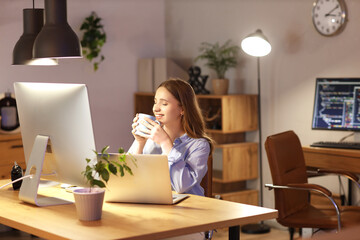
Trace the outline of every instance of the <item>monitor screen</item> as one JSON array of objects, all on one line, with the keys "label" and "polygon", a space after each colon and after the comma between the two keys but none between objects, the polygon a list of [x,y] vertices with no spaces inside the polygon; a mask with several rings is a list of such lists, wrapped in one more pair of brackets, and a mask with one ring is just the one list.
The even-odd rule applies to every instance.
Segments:
[{"label": "monitor screen", "polygon": [[360,131],[360,111],[359,107],[360,99],[360,78],[316,78],[316,84],[315,97],[313,113],[312,126],[313,129],[333,130],[339,130]]},{"label": "monitor screen", "polygon": [[[36,196],[38,182],[40,178],[58,182],[81,186],[86,186],[86,179],[82,176],[81,172],[85,170],[86,164],[86,158],[91,158],[94,156],[95,144],[87,90],[84,84],[37,83],[24,83],[16,82],[14,86],[17,104],[26,163],[26,175],[34,174],[35,177],[24,179],[21,187],[19,196],[25,195]],[[40,205],[40,203],[34,203]]]}]

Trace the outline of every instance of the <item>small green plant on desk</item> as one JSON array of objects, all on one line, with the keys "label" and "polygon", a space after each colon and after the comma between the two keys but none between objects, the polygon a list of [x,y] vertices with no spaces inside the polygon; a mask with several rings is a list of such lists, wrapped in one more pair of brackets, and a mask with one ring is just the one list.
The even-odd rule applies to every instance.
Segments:
[{"label": "small green plant on desk", "polygon": [[103,202],[104,201],[105,189],[106,185],[109,180],[111,175],[116,175],[122,177],[127,173],[133,176],[133,173],[126,161],[129,157],[136,167],[137,167],[135,158],[130,154],[125,153],[123,148],[120,148],[116,157],[112,157],[107,151],[109,147],[108,145],[102,149],[100,154],[94,150],[96,157],[96,163],[90,159],[86,158],[87,165],[85,170],[81,173],[86,179],[90,186],[90,188],[81,188],[73,190],[77,214],[79,219],[83,221],[93,221],[101,219]]},{"label": "small green plant on desk", "polygon": [[130,175],[134,175],[131,169],[128,165],[126,161],[127,155],[131,159],[136,167],[136,159],[130,154],[126,154],[123,148],[119,148],[118,152],[119,154],[117,160],[118,161],[110,160],[110,154],[107,152],[110,146],[105,146],[99,154],[95,149],[94,152],[98,159],[97,164],[92,164],[92,160],[88,158],[86,160],[87,163],[86,170],[82,172],[83,176],[86,178],[90,185],[90,188],[96,186],[101,188],[105,188],[111,174],[116,175],[120,174],[120,177],[123,177],[127,171]]}]

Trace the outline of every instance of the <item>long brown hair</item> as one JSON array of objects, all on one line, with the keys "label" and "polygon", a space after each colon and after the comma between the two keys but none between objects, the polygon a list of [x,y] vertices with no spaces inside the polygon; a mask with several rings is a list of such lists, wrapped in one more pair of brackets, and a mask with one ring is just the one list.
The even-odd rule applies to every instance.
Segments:
[{"label": "long brown hair", "polygon": [[161,83],[158,88],[163,87],[166,89],[179,101],[180,105],[183,109],[184,113],[181,119],[181,123],[185,131],[189,137],[194,138],[205,138],[209,142],[210,146],[210,153],[211,155],[214,145],[214,141],[206,134],[205,129],[205,122],[203,117],[198,103],[196,97],[195,93],[191,85],[183,80],[176,78],[169,78],[169,79]]}]

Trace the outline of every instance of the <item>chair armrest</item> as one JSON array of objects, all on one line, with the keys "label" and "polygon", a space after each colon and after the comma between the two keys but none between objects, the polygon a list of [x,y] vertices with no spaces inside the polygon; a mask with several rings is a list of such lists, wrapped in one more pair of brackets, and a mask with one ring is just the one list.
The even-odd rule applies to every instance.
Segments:
[{"label": "chair armrest", "polygon": [[342,175],[346,177],[354,182],[358,182],[359,181],[359,177],[355,174],[351,172],[342,170],[334,169],[318,169],[317,172],[321,174],[323,173],[328,174],[333,174]]},{"label": "chair armrest", "polygon": [[316,184],[302,183],[293,183],[295,184],[291,184],[285,185],[287,186],[281,185],[265,184],[265,187],[269,188],[269,190],[276,189],[274,188],[283,189],[300,190],[313,191],[321,193],[323,195],[329,199],[332,203],[335,209],[337,214],[338,224],[338,231],[340,231],[341,227],[341,223],[340,212],[339,208],[335,201],[332,197],[332,193],[327,189],[326,188]]},{"label": "chair armrest", "polygon": [[322,186],[315,184],[304,183],[300,184],[289,184],[286,186],[298,188],[300,189],[301,188],[305,190],[311,190],[315,191],[320,192],[323,194],[329,196],[327,197],[332,197],[332,192],[326,188]]},{"label": "chair armrest", "polygon": [[303,190],[314,191],[319,192],[329,198],[329,197],[332,198],[332,192],[326,188],[316,184],[302,183],[292,183],[294,184],[289,184],[285,186],[281,185],[265,184],[265,187],[269,188],[269,190],[272,190],[273,188],[288,189],[299,190]]}]

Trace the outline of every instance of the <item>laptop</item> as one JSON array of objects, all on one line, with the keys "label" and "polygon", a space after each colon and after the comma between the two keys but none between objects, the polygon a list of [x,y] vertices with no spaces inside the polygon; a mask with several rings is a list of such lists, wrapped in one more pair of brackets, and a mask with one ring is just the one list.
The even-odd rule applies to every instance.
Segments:
[{"label": "laptop", "polygon": [[[105,201],[110,202],[144,203],[157,204],[175,204],[188,197],[186,194],[172,194],[170,175],[169,170],[167,155],[145,154],[132,154],[131,156],[127,156],[127,162],[133,173],[131,176],[127,171],[123,177],[117,176],[111,176],[107,184],[105,195]],[[110,154],[110,161],[116,160],[119,154],[114,154]],[[136,160],[136,167],[130,158],[132,155]]]}]

